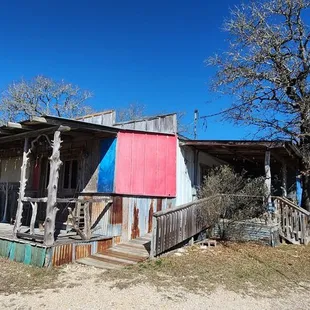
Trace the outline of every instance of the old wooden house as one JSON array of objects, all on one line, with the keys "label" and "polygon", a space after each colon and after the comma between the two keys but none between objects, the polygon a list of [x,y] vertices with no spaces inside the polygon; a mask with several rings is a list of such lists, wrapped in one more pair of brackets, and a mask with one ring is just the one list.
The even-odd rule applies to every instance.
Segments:
[{"label": "old wooden house", "polygon": [[298,154],[291,143],[260,141],[203,141],[189,140],[177,135],[176,115],[172,114],[121,123],[115,123],[115,111],[108,111],[73,120],[50,116],[34,117],[19,123],[9,123],[0,128],[0,255],[18,261],[39,266],[55,266],[70,262],[103,252],[111,246],[151,234],[153,238],[152,254],[157,255],[196,234],[202,229],[195,221],[195,215],[191,210],[195,203],[197,189],[202,182],[204,175],[210,167],[228,163],[240,168],[245,167],[257,175],[266,175],[266,181],[270,189],[275,188],[274,194],[286,196],[294,194],[294,181]]}]

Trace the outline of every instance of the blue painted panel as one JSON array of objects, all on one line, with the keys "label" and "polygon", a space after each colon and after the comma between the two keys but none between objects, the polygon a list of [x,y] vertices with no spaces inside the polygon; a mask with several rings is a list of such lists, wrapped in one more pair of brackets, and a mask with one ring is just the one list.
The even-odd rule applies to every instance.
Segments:
[{"label": "blue painted panel", "polygon": [[115,168],[116,146],[116,138],[108,138],[110,139],[105,139],[100,142],[100,156],[101,160],[99,165],[98,186],[98,192],[105,193],[112,193],[114,189],[114,176]]}]

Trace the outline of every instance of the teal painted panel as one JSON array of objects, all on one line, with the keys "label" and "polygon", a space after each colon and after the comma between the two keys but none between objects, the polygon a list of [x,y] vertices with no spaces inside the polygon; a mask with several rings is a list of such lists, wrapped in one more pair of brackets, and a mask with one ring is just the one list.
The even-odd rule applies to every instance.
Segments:
[{"label": "teal painted panel", "polygon": [[25,248],[24,259],[24,263],[28,265],[32,264],[31,263],[32,253],[32,246],[30,244],[26,244]]},{"label": "teal painted panel", "polygon": [[36,247],[32,247],[31,256],[31,265],[39,267],[43,267],[45,262],[46,250],[46,248]]},{"label": "teal painted panel", "polygon": [[15,255],[15,259],[13,259],[17,262],[24,262],[25,252],[25,244],[21,243],[16,243]]},{"label": "teal painted panel", "polygon": [[9,257],[9,259],[13,261],[15,258],[16,244],[15,242],[11,242],[10,247],[9,254],[10,252]]},{"label": "teal painted panel", "polygon": [[6,240],[0,240],[0,256],[3,257],[8,258],[9,256],[10,242]]}]

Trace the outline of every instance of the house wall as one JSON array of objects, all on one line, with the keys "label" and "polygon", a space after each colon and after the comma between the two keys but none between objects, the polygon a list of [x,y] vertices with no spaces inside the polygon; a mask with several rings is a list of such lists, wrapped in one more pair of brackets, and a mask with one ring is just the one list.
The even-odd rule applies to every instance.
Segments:
[{"label": "house wall", "polygon": [[151,134],[131,132],[120,132],[118,136],[116,166],[115,193],[127,195],[162,197],[175,197],[176,193],[176,144],[177,140],[176,136],[169,135]]},{"label": "house wall", "polygon": [[20,171],[22,163],[22,158],[20,157],[13,157],[11,158],[5,159],[1,159],[0,166],[0,182],[19,182],[20,180]]},{"label": "house wall", "polygon": [[91,220],[91,226],[94,236],[117,237],[121,237],[121,241],[128,241],[128,240],[143,236],[152,231],[152,221],[153,213],[159,211],[168,209],[175,206],[175,198],[162,198],[136,197],[116,195],[117,196],[100,196],[95,194],[91,196],[81,196],[80,199],[94,199],[97,201],[92,203],[90,208]]},{"label": "house wall", "polygon": [[[197,189],[201,184],[201,164],[209,167],[217,166],[223,163],[223,162],[213,157],[206,153],[200,151],[196,153],[195,149],[187,146],[183,146],[177,145],[177,187],[176,206],[178,206],[192,201],[196,199],[197,193]],[[197,160],[194,159],[196,155]]]}]

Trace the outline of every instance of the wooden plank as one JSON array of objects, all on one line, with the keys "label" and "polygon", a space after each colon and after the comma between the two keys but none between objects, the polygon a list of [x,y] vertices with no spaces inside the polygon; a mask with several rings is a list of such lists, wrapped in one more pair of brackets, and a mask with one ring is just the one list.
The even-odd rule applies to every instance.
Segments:
[{"label": "wooden plank", "polygon": [[9,192],[9,182],[6,182],[5,189],[5,198],[4,211],[1,223],[5,223],[7,222],[6,218],[7,218],[8,200]]},{"label": "wooden plank", "polygon": [[89,204],[87,201],[84,205],[84,232],[86,240],[90,240],[91,238],[91,224],[90,213]]},{"label": "wooden plank", "polygon": [[34,234],[35,223],[37,214],[37,206],[38,208],[37,202],[31,202],[32,209],[32,213],[30,225],[30,234]]},{"label": "wooden plank", "polygon": [[268,148],[265,153],[265,183],[267,194],[266,192],[268,204],[269,206],[271,203],[271,177],[270,160],[270,151]]}]

